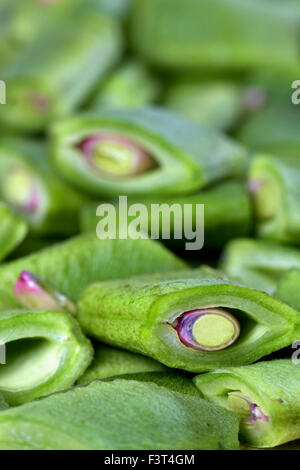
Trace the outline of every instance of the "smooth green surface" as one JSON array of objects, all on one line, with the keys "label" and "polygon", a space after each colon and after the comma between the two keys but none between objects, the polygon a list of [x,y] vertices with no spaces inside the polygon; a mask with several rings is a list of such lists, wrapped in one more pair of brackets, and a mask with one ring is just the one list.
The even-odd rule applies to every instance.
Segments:
[{"label": "smooth green surface", "polygon": [[[249,445],[256,447],[274,447],[300,437],[300,401],[299,397],[300,377],[300,371],[299,364],[294,364],[291,359],[262,362],[247,366],[216,370],[216,371],[195,377],[195,384],[208,400],[216,404],[229,408],[232,403],[232,392],[240,392],[260,407],[265,415],[269,417],[269,422],[257,421],[255,425],[251,425],[241,422],[240,435],[243,441]],[[228,403],[228,394],[231,398]],[[245,415],[242,409],[240,414]]]},{"label": "smooth green surface", "polygon": [[173,371],[164,367],[164,371],[156,371],[133,373],[126,374],[108,378],[107,380],[116,380],[120,379],[154,383],[155,384],[161,387],[164,387],[170,390],[191,396],[203,398],[201,393],[192,380],[191,376],[181,371]]},{"label": "smooth green surface", "polygon": [[[237,134],[238,140],[244,145],[258,152],[280,155],[283,159],[288,155],[296,157],[299,156],[300,146],[300,142],[298,130],[300,121],[299,117],[298,106],[291,103],[291,96],[286,96],[284,101],[280,102],[274,102],[273,96],[268,96],[268,105],[249,116],[247,120],[242,124]],[[279,89],[283,89],[291,95],[293,91],[291,88],[292,79],[287,83],[279,84]]]},{"label": "smooth green surface", "polygon": [[168,90],[164,102],[165,106],[200,124],[221,130],[230,130],[242,114],[242,91],[240,87],[234,83],[218,81],[207,82],[185,82],[172,85]]},{"label": "smooth green surface", "polygon": [[157,81],[143,64],[143,63],[133,59],[124,63],[109,76],[99,88],[94,97],[92,103],[92,109],[98,109],[108,107],[118,108],[123,107],[141,107],[151,104],[157,98],[159,90],[159,85]]},{"label": "smooth green surface", "polygon": [[224,249],[219,266],[220,270],[226,275],[232,279],[250,287],[273,294],[281,278],[287,271],[293,268],[300,268],[300,252],[299,248],[282,245],[272,242],[244,238],[246,239],[237,239],[228,243]]},{"label": "smooth green surface", "polygon": [[79,384],[90,382],[95,379],[99,379],[127,374],[134,374],[147,372],[162,371],[166,368],[161,364],[147,357],[111,347],[103,344],[97,344],[95,347],[95,355],[92,364],[78,380]]},{"label": "smooth green surface", "polygon": [[20,304],[19,303],[15,297],[12,290],[10,292],[1,288],[0,291],[0,311],[20,308]]},{"label": "smooth green surface", "polygon": [[300,312],[300,269],[290,269],[283,275],[278,284],[277,288],[274,293],[274,296],[292,307]]},{"label": "smooth green surface", "polygon": [[38,401],[0,413],[0,449],[41,449],[46,450],[77,449],[104,449],[108,450],[125,449],[234,449],[238,448],[238,415],[226,411],[212,405],[199,398],[169,390],[165,387],[154,384],[128,380],[115,380],[111,382],[94,381],[87,386],[79,387],[64,393],[59,393]]},{"label": "smooth green surface", "polygon": [[25,237],[27,233],[27,224],[20,218],[15,216],[9,208],[4,204],[0,202],[0,261],[8,255],[12,251],[22,242]]},{"label": "smooth green surface", "polygon": [[[272,155],[280,156],[283,160],[288,156],[295,157],[299,156],[300,143],[298,130],[300,121],[299,116],[299,110],[297,105],[293,103],[295,97],[298,98],[298,87],[292,88],[295,79],[285,72],[275,74],[265,69],[256,72],[250,78],[249,87],[258,91],[262,99],[259,107],[253,110],[245,116],[244,120],[240,121],[236,134],[236,138],[246,146],[256,152]],[[285,1],[284,8],[288,7],[288,3]]]},{"label": "smooth green surface", "polygon": [[184,0],[135,0],[131,20],[131,40],[136,52],[148,62],[160,68],[173,70],[210,68],[229,69],[259,69],[283,70],[286,74],[295,71],[298,67],[298,23],[300,15],[300,8],[298,2],[288,0],[283,3],[276,0]]},{"label": "smooth green surface", "polygon": [[64,312],[15,310],[1,312],[0,323],[0,340],[5,346],[5,364],[0,364],[0,390],[8,404],[17,405],[32,400],[37,397],[70,387],[82,374],[91,362],[93,352],[90,342],[82,333],[76,320],[70,315]]},{"label": "smooth green surface", "polygon": [[[86,289],[79,301],[78,320],[86,333],[106,343],[147,355],[170,367],[196,372],[211,370],[217,367],[239,365],[253,362],[264,356],[289,345],[299,337],[300,315],[294,310],[264,293],[241,286],[220,278],[216,278],[213,272],[201,269],[186,272],[137,277],[118,281],[95,283]],[[192,310],[219,307],[233,314],[239,321],[241,328],[240,336],[236,342],[223,350],[206,352],[191,348],[181,342],[175,329],[172,324],[182,313]]]},{"label": "smooth green surface", "polygon": [[[53,127],[52,136],[51,153],[53,162],[60,174],[73,184],[84,190],[97,196],[117,196],[121,194],[132,195],[159,194],[163,195],[189,193],[217,180],[231,176],[235,176],[243,172],[246,156],[246,151],[227,137],[213,130],[200,127],[178,115],[162,108],[154,107],[137,109],[123,109],[84,114],[62,121]],[[94,136],[102,132],[113,134],[131,139],[150,153],[157,165],[150,171],[121,180],[117,180],[95,173],[86,162],[78,146],[86,138]]]}]

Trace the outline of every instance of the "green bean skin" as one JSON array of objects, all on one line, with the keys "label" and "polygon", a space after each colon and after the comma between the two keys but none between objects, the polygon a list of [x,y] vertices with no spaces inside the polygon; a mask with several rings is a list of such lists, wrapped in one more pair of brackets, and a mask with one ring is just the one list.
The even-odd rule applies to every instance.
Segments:
[{"label": "green bean skin", "polygon": [[19,218],[15,216],[11,210],[4,203],[0,203],[0,261],[8,255],[12,251],[22,242],[26,235],[28,230],[26,222]]},{"label": "green bean skin", "polygon": [[224,248],[219,265],[219,269],[232,279],[245,285],[252,288],[264,291],[272,295],[276,289],[281,278],[289,269],[300,267],[300,250],[296,247],[283,245],[268,241],[249,239],[238,239],[230,241]]},{"label": "green bean skin", "polygon": [[21,271],[26,270],[41,278],[44,282],[48,283],[71,300],[76,301],[85,287],[96,281],[120,278],[145,273],[163,272],[173,270],[182,270],[187,269],[187,265],[157,242],[148,239],[130,240],[109,239],[100,240],[92,233],[72,238],[64,242],[58,243],[40,251],[2,265],[0,269],[1,288],[10,295]]},{"label": "green bean skin", "polygon": [[[144,449],[236,449],[238,445],[238,415],[210,404],[196,396],[191,396],[151,383],[132,380],[116,380],[108,382],[95,381],[86,386],[77,387],[64,393],[54,394],[44,399],[0,413],[0,449],[20,449],[78,450],[95,449],[113,450]],[[70,411],[76,409],[76,413]]]},{"label": "green bean skin", "polygon": [[[244,172],[247,158],[246,150],[227,137],[213,130],[201,127],[166,109],[156,107],[133,109],[115,109],[87,113],[61,122],[52,128],[51,151],[52,160],[59,173],[70,182],[83,190],[96,196],[116,196],[120,194],[133,195],[179,195],[193,192],[216,181],[230,177],[236,177]],[[82,141],[102,133],[110,134],[128,139],[147,151],[156,163],[155,167],[138,175],[114,179],[95,171],[88,166],[82,152],[79,147]]]},{"label": "green bean skin", "polygon": [[160,371],[167,370],[164,366],[158,362],[152,360],[147,357],[101,344],[97,344],[95,347],[95,352],[94,359],[91,365],[79,379],[78,384],[88,383],[96,379],[100,379],[109,378],[126,374],[127,377],[133,375],[145,374]]},{"label": "green bean skin", "polygon": [[[151,357],[169,367],[178,368],[192,372],[212,370],[218,367],[251,363],[268,354],[284,347],[296,340],[299,334],[299,317],[298,312],[262,292],[247,288],[216,276],[213,272],[200,268],[188,272],[143,276],[117,281],[95,283],[86,289],[79,300],[77,318],[85,332],[103,342]],[[233,313],[241,324],[240,338],[225,349],[210,351],[195,349],[183,343],[173,325],[183,313],[204,308],[220,308]]]},{"label": "green bean skin", "polygon": [[178,70],[199,70],[207,68],[228,69],[266,69],[283,71],[293,77],[292,73],[296,70],[298,58],[297,51],[298,44],[297,25],[299,18],[299,4],[295,2],[290,2],[288,10],[279,2],[271,0],[244,0],[241,4],[240,0],[204,0],[200,2],[195,0],[135,0],[131,17],[131,40],[136,52],[143,57],[145,61],[163,69]]},{"label": "green bean skin", "polygon": [[299,415],[300,411],[299,392],[299,385],[300,377],[298,364],[294,364],[291,359],[281,360],[263,361],[253,365],[218,370],[195,378],[195,383],[207,399],[213,403],[227,407],[226,398],[227,394],[233,391],[238,391],[249,398],[254,403],[259,406],[268,419],[265,424],[259,420],[251,425],[242,425],[240,431],[241,439],[247,444],[254,447],[272,447],[300,438]]}]

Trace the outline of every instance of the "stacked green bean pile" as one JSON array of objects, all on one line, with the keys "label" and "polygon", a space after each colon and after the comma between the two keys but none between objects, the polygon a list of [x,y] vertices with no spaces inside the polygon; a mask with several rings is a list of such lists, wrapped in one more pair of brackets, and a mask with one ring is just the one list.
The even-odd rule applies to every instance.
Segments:
[{"label": "stacked green bean pile", "polygon": [[[0,0],[0,77],[6,103],[0,107],[0,449],[170,449],[191,450],[238,449],[241,445],[268,449],[300,438],[300,368],[297,349],[300,343],[300,149],[298,108],[291,102],[292,82],[300,78],[299,40],[300,4],[299,0],[93,0],[36,1]],[[170,224],[166,241],[161,224],[154,238],[150,232],[139,237],[105,236],[105,226],[99,224],[98,204],[108,204],[115,209],[116,224],[126,231],[119,208],[119,196],[128,196],[128,205],[180,207],[183,220],[194,229],[199,221],[197,211],[184,215],[186,205],[204,204],[204,247],[196,251],[185,250],[190,236],[178,237],[174,219]]]}]

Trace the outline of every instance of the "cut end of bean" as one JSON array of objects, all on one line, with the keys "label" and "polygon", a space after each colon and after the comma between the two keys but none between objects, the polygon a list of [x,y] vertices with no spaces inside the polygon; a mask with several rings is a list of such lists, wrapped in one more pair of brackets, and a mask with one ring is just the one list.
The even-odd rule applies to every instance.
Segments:
[{"label": "cut end of bean", "polygon": [[258,405],[254,403],[246,396],[239,392],[229,392],[227,402],[229,408],[233,411],[237,412],[243,416],[243,423],[249,425],[253,425],[259,422],[269,422],[269,418],[262,410]]},{"label": "cut end of bean", "polygon": [[224,349],[233,344],[238,338],[240,331],[239,324],[235,317],[224,310],[220,309],[200,309],[186,312],[179,317],[176,328],[180,341],[184,343],[187,346],[204,351],[216,351]]},{"label": "cut end of bean", "polygon": [[59,311],[65,311],[75,315],[76,311],[76,306],[67,298],[52,287],[33,274],[28,271],[24,270],[20,274],[18,279],[14,286],[14,295],[23,307],[28,308]]},{"label": "cut end of bean", "polygon": [[38,183],[34,176],[26,168],[15,168],[8,173],[3,180],[3,185],[2,190],[3,196],[7,203],[19,210],[29,213],[35,213],[39,208],[41,201],[41,197]]},{"label": "cut end of bean", "polygon": [[249,419],[251,415],[250,404],[249,400],[244,396],[242,394],[235,392],[233,392],[228,394],[227,402],[228,406],[231,410],[236,412],[242,415],[244,418]]},{"label": "cut end of bean", "polygon": [[154,168],[156,164],[153,158],[141,147],[132,141],[124,137],[107,134],[99,134],[86,139],[80,144],[81,151],[87,162],[92,169],[100,174],[110,177],[117,177],[122,178],[131,177],[145,172]]}]

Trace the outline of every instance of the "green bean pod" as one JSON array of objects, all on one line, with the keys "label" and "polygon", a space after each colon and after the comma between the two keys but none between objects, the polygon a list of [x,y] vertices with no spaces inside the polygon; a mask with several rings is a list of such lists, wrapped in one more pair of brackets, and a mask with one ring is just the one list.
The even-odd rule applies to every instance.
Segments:
[{"label": "green bean pod", "polygon": [[22,242],[26,235],[28,230],[27,225],[23,220],[15,216],[10,209],[6,204],[0,202],[0,261],[8,255],[12,251]]},{"label": "green bean pod", "polygon": [[216,277],[212,270],[202,269],[188,272],[137,277],[118,281],[95,283],[86,289],[79,300],[77,317],[84,330],[90,335],[106,343],[149,356],[170,367],[196,372],[211,370],[217,367],[239,365],[253,362],[270,353],[291,344],[299,335],[299,313],[264,293]]},{"label": "green bean pod", "polygon": [[202,125],[206,125],[219,130],[230,130],[239,119],[243,111],[242,100],[242,92],[241,87],[234,83],[223,81],[214,81],[212,82],[184,82],[171,85],[167,92],[164,102],[165,106]]},{"label": "green bean pod", "polygon": [[214,131],[202,128],[162,108],[143,108],[141,109],[122,109],[86,114],[68,119],[54,126],[52,134],[52,159],[59,172],[70,182],[89,193],[99,196],[116,196],[120,194],[135,195],[156,194],[171,195],[189,193],[222,178],[238,175],[243,171],[246,157],[246,151],[224,136],[218,134]]},{"label": "green bean pod", "polygon": [[91,105],[93,110],[104,108],[120,108],[141,107],[149,105],[157,98],[159,90],[159,85],[157,81],[148,70],[141,62],[132,59],[124,63],[113,72],[108,77],[99,87],[94,96]]},{"label": "green bean pod", "polygon": [[293,268],[287,271],[281,278],[274,293],[274,296],[292,307],[300,312],[300,269]]},{"label": "green bean pod", "polygon": [[131,352],[111,347],[103,344],[97,344],[95,347],[95,353],[93,361],[90,366],[80,378],[77,383],[81,384],[90,382],[96,379],[102,379],[117,376],[126,375],[130,376],[134,374],[141,375],[163,371],[167,369],[162,364],[142,355],[135,354]]},{"label": "green bean pod", "polygon": [[164,69],[195,70],[209,68],[246,70],[259,69],[283,70],[287,73],[295,73],[298,67],[298,23],[300,15],[299,2],[289,2],[289,7],[275,0],[207,0],[135,0],[131,18],[131,40],[136,52],[151,64]]},{"label": "green bean pod", "polygon": [[252,197],[256,222],[257,235],[262,238],[280,242],[295,244],[300,244],[300,217],[299,213],[300,195],[300,169],[298,157],[287,156],[284,158],[265,155],[259,155],[252,161],[249,171],[249,187]]},{"label": "green bean pod", "polygon": [[86,386],[78,386],[69,391],[51,395],[41,400],[1,412],[0,417],[0,449],[31,449],[72,450],[101,449],[105,450],[170,449],[238,449],[238,429],[239,419],[237,414],[212,405],[198,397],[171,390],[166,387],[137,380],[119,380],[107,382],[95,381]]},{"label": "green bean pod", "polygon": [[60,14],[61,16],[71,4],[75,5],[81,0],[61,0],[59,1],[29,0],[25,2],[21,2],[17,0],[2,0],[1,5],[2,13],[1,18],[5,19],[6,27],[4,31],[6,32],[9,39],[16,45],[24,46],[27,43],[33,40],[35,36],[47,23],[58,20]]},{"label": "green bean pod", "polygon": [[170,369],[164,368],[166,370],[162,370],[131,373],[105,378],[102,380],[108,381],[112,381],[120,379],[129,380],[133,380],[143,382],[148,382],[153,383],[161,387],[164,387],[170,390],[191,396],[203,398],[202,394],[191,379],[190,374],[182,371],[174,371]]},{"label": "green bean pod", "polygon": [[291,247],[267,241],[263,241],[252,239],[237,239],[228,243],[223,252],[219,266],[220,270],[232,279],[252,288],[261,290],[270,294],[274,293],[281,278],[286,272],[292,268],[300,268],[300,250],[295,247]]},{"label": "green bean pod", "polygon": [[0,391],[9,405],[18,405],[49,393],[70,387],[83,373],[91,361],[92,357],[92,348],[89,341],[82,333],[75,319],[65,312],[45,311],[34,311],[16,310],[1,312],[0,325],[0,334],[1,348],[5,348],[5,362],[0,364]]},{"label": "green bean pod", "polygon": [[300,438],[300,402],[299,397],[300,375],[299,365],[294,363],[290,359],[261,362],[247,366],[224,369],[220,369],[210,373],[195,377],[195,383],[206,399],[215,404],[220,405],[227,409],[240,413],[242,418],[240,428],[240,437],[246,444],[256,447],[274,447],[286,442]]},{"label": "green bean pod", "polygon": [[1,289],[8,294],[12,294],[14,286],[21,272],[26,270],[38,277],[44,282],[48,284],[72,301],[76,301],[86,286],[95,281],[122,278],[139,274],[188,269],[186,264],[157,242],[147,239],[130,240],[116,239],[99,240],[95,234],[87,234],[61,242],[17,260],[1,265],[0,270],[0,277]]},{"label": "green bean pod", "polygon": [[93,88],[118,60],[121,48],[121,41],[119,28],[112,18],[104,16],[95,9],[88,8],[80,2],[72,8],[67,8],[64,14],[60,15],[58,19],[46,25],[33,41],[29,42],[3,71],[2,78],[7,84],[7,103],[4,110],[1,107],[0,122],[6,126],[25,132],[34,132],[45,129],[53,120],[70,114],[87,99]]},{"label": "green bean pod", "polygon": [[87,203],[87,198],[59,179],[47,159],[45,144],[37,141],[11,138],[0,141],[0,196],[17,214],[25,219],[29,225],[32,232],[37,234],[68,235],[74,234],[78,229],[78,213],[82,206]]},{"label": "green bean pod", "polygon": [[[300,142],[298,130],[299,128],[299,115],[297,106],[290,103],[290,97],[286,97],[285,102],[276,102],[271,96],[269,104],[258,111],[249,116],[247,120],[242,124],[237,134],[237,139],[244,145],[258,152],[280,155],[284,160],[287,155],[298,157],[300,150]],[[291,82],[287,86],[289,91]],[[291,89],[290,95],[293,94]]]}]

